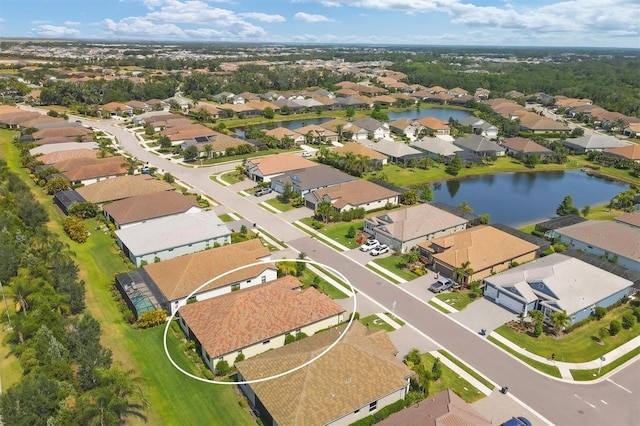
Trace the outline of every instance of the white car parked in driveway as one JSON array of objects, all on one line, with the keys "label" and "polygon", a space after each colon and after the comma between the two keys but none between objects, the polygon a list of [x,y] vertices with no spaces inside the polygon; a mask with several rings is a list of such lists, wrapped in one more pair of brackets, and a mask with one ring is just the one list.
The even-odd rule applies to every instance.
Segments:
[{"label": "white car parked in driveway", "polygon": [[383,244],[377,246],[371,250],[370,255],[375,256],[376,256],[389,252],[390,248],[387,245]]},{"label": "white car parked in driveway", "polygon": [[380,244],[377,240],[373,239],[370,239],[366,242],[360,247],[360,251],[367,252],[376,247],[380,245]]}]

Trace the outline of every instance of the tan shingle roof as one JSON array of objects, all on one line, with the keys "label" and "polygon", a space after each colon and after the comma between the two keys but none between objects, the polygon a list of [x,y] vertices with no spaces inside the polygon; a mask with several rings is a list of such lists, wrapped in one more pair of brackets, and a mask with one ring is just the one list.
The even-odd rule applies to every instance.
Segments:
[{"label": "tan shingle roof", "polygon": [[185,196],[181,192],[173,191],[163,191],[154,193],[132,197],[114,202],[103,206],[103,210],[109,214],[120,225],[186,212],[193,207],[198,207],[199,205],[194,196]]},{"label": "tan shingle roof", "polygon": [[400,192],[393,191],[366,180],[360,179],[353,181],[344,183],[325,188],[319,189],[314,191],[317,196],[322,198],[327,194],[333,201],[334,207],[341,208],[347,205],[358,206],[367,203],[389,198],[400,195]]},{"label": "tan shingle roof", "polygon": [[85,200],[95,203],[102,203],[126,198],[139,195],[162,191],[175,190],[170,184],[146,175],[126,175],[98,182],[87,186],[81,187],[76,190]]},{"label": "tan shingle roof", "polygon": [[101,163],[87,164],[62,172],[63,175],[72,182],[76,182],[90,179],[106,177],[121,176],[127,174],[128,168],[124,163],[114,162],[99,162]]},{"label": "tan shingle roof", "polygon": [[636,262],[640,263],[640,228],[631,227],[626,224],[614,221],[600,220],[589,220],[580,223],[557,229],[557,233],[570,239],[576,240],[598,248],[612,254],[626,257]]},{"label": "tan shingle roof", "polygon": [[[385,332],[381,330],[369,330],[359,322],[354,322],[344,337],[328,352],[306,367],[280,377],[250,385],[273,419],[281,426],[300,425],[320,425],[328,423],[406,386],[408,378],[414,374],[401,361],[395,358],[397,350]],[[340,326],[315,335],[297,342],[259,355],[236,365],[243,379],[250,380],[273,376],[299,366],[315,357],[336,341],[346,326]]]},{"label": "tan shingle roof", "polygon": [[640,145],[636,144],[626,146],[606,149],[605,148],[604,152],[610,154],[620,157],[636,161],[640,160]]},{"label": "tan shingle roof", "polygon": [[277,154],[266,157],[248,160],[248,164],[256,165],[264,177],[278,173],[282,173],[293,170],[303,169],[307,167],[313,167],[318,165],[318,163],[311,161],[294,154]]},{"label": "tan shingle roof", "polygon": [[181,307],[179,313],[209,355],[214,358],[296,330],[310,324],[336,316],[345,311],[345,309],[312,287],[300,291],[301,284],[294,276],[286,276],[277,280]]},{"label": "tan shingle roof", "polygon": [[416,121],[420,124],[429,129],[436,130],[449,130],[450,128],[448,122],[429,116],[430,117],[425,117]]},{"label": "tan shingle roof", "polygon": [[527,138],[519,137],[514,137],[512,138],[507,138],[503,140],[503,145],[508,148],[514,150],[525,153],[549,153],[553,151],[543,146],[538,144],[531,140]]},{"label": "tan shingle roof", "polygon": [[90,130],[80,127],[59,127],[55,128],[47,128],[39,131],[32,134],[33,138],[37,140],[49,137],[68,137],[83,136],[91,134]]},{"label": "tan shingle roof", "polygon": [[[259,239],[252,239],[247,241],[211,249],[144,266],[145,271],[149,274],[168,300],[175,300],[185,297],[201,285],[217,276],[233,269],[259,261],[270,254],[269,250],[263,246]],[[227,275],[201,290],[205,291],[258,276],[267,268],[274,268],[269,264],[262,264],[242,269]]]},{"label": "tan shingle roof", "polygon": [[97,152],[92,149],[86,149],[74,149],[70,150],[53,152],[48,154],[42,155],[37,157],[37,161],[41,161],[45,164],[52,164],[61,162],[66,160],[85,157],[88,158],[97,158]]},{"label": "tan shingle roof", "polygon": [[447,236],[424,242],[417,245],[430,251],[435,246],[445,248],[444,252],[433,253],[432,256],[442,262],[455,268],[459,267],[465,262],[470,262],[470,267],[477,271],[481,271],[494,265],[499,264],[537,250],[538,246],[490,226],[482,225],[458,232]]},{"label": "tan shingle roof", "polygon": [[337,147],[332,151],[339,155],[344,156],[348,153],[352,153],[355,155],[363,155],[368,157],[372,160],[383,160],[387,158],[387,156],[363,145],[359,143],[355,142],[347,142],[341,147]]}]

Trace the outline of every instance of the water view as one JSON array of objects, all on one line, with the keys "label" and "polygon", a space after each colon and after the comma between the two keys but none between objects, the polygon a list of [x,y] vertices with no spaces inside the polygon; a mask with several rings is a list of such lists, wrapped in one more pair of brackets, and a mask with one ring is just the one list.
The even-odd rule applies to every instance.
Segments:
[{"label": "water view", "polygon": [[575,206],[579,209],[588,205],[593,207],[607,203],[617,194],[628,189],[628,185],[607,179],[589,175],[580,171],[553,171],[551,172],[522,172],[491,175],[441,182],[433,184],[434,200],[455,206],[465,201],[473,208],[475,214],[489,214],[492,223],[500,223],[517,227],[555,217],[555,212],[565,196],[570,195]]},{"label": "water view", "polygon": [[[414,109],[400,112],[388,112],[389,121],[392,121],[404,118],[415,120],[430,116],[446,121],[451,117],[457,120],[462,119],[471,115],[469,111],[458,110],[442,108],[426,108],[418,110]],[[274,122],[269,126],[278,127],[282,127],[293,130],[309,125],[314,124],[318,125],[334,119],[329,117],[317,117],[297,120]],[[240,129],[235,130],[236,135],[242,137],[245,133]],[[267,124],[259,124],[254,127],[263,129],[267,128]]]}]

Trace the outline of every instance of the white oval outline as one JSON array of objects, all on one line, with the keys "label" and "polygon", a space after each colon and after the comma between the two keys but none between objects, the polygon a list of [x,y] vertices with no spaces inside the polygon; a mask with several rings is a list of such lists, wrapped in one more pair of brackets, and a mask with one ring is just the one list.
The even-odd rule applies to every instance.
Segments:
[{"label": "white oval outline", "polygon": [[[187,376],[205,383],[228,385],[240,385],[256,383],[275,379],[294,372],[309,365],[323,356],[339,343],[350,328],[353,322],[357,308],[356,290],[348,279],[341,273],[332,267],[318,262],[306,259],[288,259],[285,258],[277,260],[265,260],[241,266],[228,271],[213,278],[207,281],[194,290],[179,304],[178,309],[173,312],[166,324],[163,335],[163,345],[166,356],[174,367],[182,373]],[[182,369],[170,356],[167,345],[167,334],[170,325],[181,307],[185,305],[185,301],[192,297],[198,291],[216,280],[245,268],[263,264],[273,264],[288,261],[310,263],[316,264],[331,271],[349,285],[353,296],[353,312],[349,320],[345,329],[334,342],[318,355],[304,363],[294,368],[275,375],[252,380],[240,381],[220,381],[212,380],[196,376]]]}]

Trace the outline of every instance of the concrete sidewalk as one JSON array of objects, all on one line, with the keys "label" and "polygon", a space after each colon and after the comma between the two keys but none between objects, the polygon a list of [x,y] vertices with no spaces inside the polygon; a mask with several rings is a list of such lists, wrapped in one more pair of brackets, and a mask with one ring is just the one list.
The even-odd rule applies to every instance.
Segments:
[{"label": "concrete sidewalk", "polygon": [[545,364],[554,366],[558,368],[564,380],[573,381],[570,370],[586,370],[597,369],[602,366],[606,366],[640,346],[640,336],[637,337],[621,345],[609,352],[603,355],[604,361],[599,358],[597,359],[580,363],[564,362],[550,359],[534,354],[523,348],[518,346],[506,338],[493,331],[488,335],[516,352],[523,355],[532,360]]},{"label": "concrete sidewalk", "polygon": [[492,389],[489,388],[456,364],[452,361],[437,351],[431,351],[430,354],[436,358],[439,358],[441,363],[454,372],[460,377],[476,388],[486,396],[490,395],[492,393]]}]

